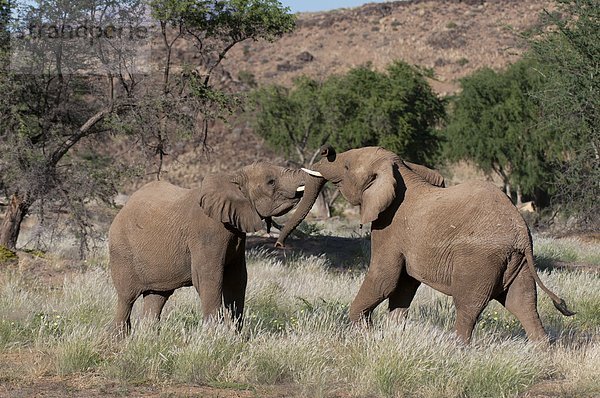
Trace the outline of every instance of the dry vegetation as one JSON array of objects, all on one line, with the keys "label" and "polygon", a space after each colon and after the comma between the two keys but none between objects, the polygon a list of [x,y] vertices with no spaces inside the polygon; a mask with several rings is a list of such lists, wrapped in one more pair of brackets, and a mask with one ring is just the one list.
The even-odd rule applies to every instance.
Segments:
[{"label": "dry vegetation", "polygon": [[[232,49],[223,63],[225,73],[218,79],[220,83],[236,90],[249,88],[248,83],[290,85],[293,79],[304,74],[320,80],[332,74],[347,72],[350,68],[369,63],[380,70],[397,59],[432,70],[435,78],[428,80],[433,89],[441,96],[457,92],[459,79],[482,67],[503,68],[517,60],[524,49],[518,39],[518,34],[537,24],[537,17],[544,7],[550,7],[552,3],[546,0],[522,1],[511,0],[475,1],[428,0],[423,1],[402,1],[368,4],[361,7],[318,13],[299,14],[297,30],[272,43],[261,41],[244,43]],[[197,176],[218,170],[233,170],[258,159],[268,159],[282,163],[286,161],[269,149],[255,134],[247,117],[230,118],[227,124],[218,123],[212,127],[208,142],[211,151],[205,153],[200,145],[196,147],[174,148],[172,156],[167,158],[166,178],[176,183],[191,186],[197,184]],[[192,48],[179,48],[176,56],[180,59],[192,59],[194,55]]]},{"label": "dry vegetation", "polygon": [[[387,318],[384,304],[378,309],[374,327],[368,331],[348,323],[347,309],[361,282],[368,259],[368,241],[346,228],[333,228],[330,222],[326,229],[316,225],[306,228],[318,235],[348,235],[346,247],[336,247],[349,252],[345,268],[337,268],[338,257],[328,255],[314,256],[293,252],[281,257],[255,243],[249,254],[249,282],[244,330],[238,334],[228,325],[202,323],[198,296],[192,288],[179,289],[169,302],[160,326],[140,320],[139,301],[134,310],[134,334],[123,340],[114,339],[109,328],[115,300],[103,249],[85,263],[49,253],[42,257],[22,254],[20,263],[4,266],[0,275],[0,396],[54,396],[259,397],[297,396],[302,397],[460,397],[537,396],[590,397],[600,394],[596,373],[600,354],[600,277],[600,245],[573,239],[535,238],[537,260],[549,270],[540,273],[544,282],[568,301],[578,314],[570,319],[559,315],[546,296],[540,294],[539,307],[543,323],[556,342],[547,348],[527,343],[519,323],[499,305],[491,304],[481,317],[472,346],[462,347],[451,334],[454,314],[451,299],[426,287],[420,289],[407,321],[399,324]],[[556,262],[588,264],[587,270],[551,269]],[[326,241],[328,236],[315,236],[306,241]],[[292,242],[301,247],[302,238]]]}]

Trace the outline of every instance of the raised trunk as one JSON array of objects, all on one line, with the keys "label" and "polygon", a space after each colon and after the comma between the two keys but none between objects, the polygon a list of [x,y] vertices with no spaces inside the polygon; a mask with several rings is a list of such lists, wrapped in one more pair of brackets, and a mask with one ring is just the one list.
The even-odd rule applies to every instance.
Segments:
[{"label": "raised trunk", "polygon": [[300,223],[306,216],[312,207],[326,181],[322,178],[307,175],[305,182],[305,188],[303,196],[294,212],[286,223],[277,240],[276,246],[283,247],[286,238]]},{"label": "raised trunk", "polygon": [[4,219],[0,228],[0,245],[4,246],[11,250],[15,250],[17,241],[19,235],[21,224],[29,209],[30,205],[26,198],[14,193],[11,197],[9,205],[4,216]]}]

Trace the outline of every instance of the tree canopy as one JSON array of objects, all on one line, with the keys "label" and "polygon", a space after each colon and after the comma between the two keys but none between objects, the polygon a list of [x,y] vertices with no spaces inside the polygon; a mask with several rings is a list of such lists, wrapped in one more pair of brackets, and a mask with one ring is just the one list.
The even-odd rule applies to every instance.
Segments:
[{"label": "tree canopy", "polygon": [[[15,248],[21,222],[34,206],[42,213],[46,207],[68,209],[69,219],[82,238],[89,235],[91,224],[84,205],[92,199],[110,200],[121,175],[132,170],[108,152],[104,144],[115,137],[130,136],[135,145],[157,160],[153,172],[160,178],[162,160],[177,137],[195,135],[206,141],[208,121],[230,113],[240,103],[235,94],[216,88],[210,79],[229,50],[243,40],[274,39],[293,29],[295,18],[276,0],[184,0],[70,1],[49,0],[23,3],[9,13],[3,1],[0,16],[4,21],[11,15],[17,15],[10,22],[11,37],[8,44],[3,23],[3,48],[0,81],[0,187],[9,201],[0,232],[0,245]],[[173,51],[179,44],[195,50],[193,61],[177,59]],[[86,242],[81,240],[83,254]]]},{"label": "tree canopy", "polygon": [[598,131],[600,102],[600,32],[598,28],[600,9],[594,1],[557,0],[558,10],[553,13],[546,11],[538,30],[529,33],[527,37],[531,48],[520,61],[499,72],[488,69],[480,70],[461,80],[462,91],[452,102],[448,126],[445,131],[445,154],[450,160],[469,159],[487,172],[495,172],[501,177],[510,193],[510,186],[521,192],[531,194],[540,190],[550,194],[552,204],[564,214],[577,216],[578,226],[596,228],[599,222],[600,206],[600,135]]},{"label": "tree canopy", "polygon": [[555,193],[553,201],[563,212],[576,215],[580,226],[595,229],[600,226],[600,136],[600,31],[600,8],[596,0],[556,0],[557,8],[556,12],[546,12],[540,30],[534,33],[530,39],[532,49],[529,55],[543,65],[544,89],[536,94],[541,109],[540,128],[554,132],[555,137],[554,144],[559,146],[560,154],[553,164],[554,173],[552,183]]},{"label": "tree canopy", "polygon": [[435,95],[420,71],[402,62],[394,62],[381,73],[368,66],[357,67],[342,75],[334,75],[321,82],[305,77],[297,79],[291,88],[274,85],[263,87],[255,91],[252,96],[257,111],[255,123],[256,130],[269,144],[303,164],[311,164],[321,144],[330,143],[340,150],[372,145],[380,145],[396,152],[401,156],[418,162],[429,163],[434,160],[438,150],[436,129],[445,116],[444,102]]},{"label": "tree canopy", "polygon": [[490,69],[482,69],[461,80],[462,91],[452,103],[452,110],[448,125],[445,131],[445,154],[448,160],[470,159],[486,173],[496,173],[503,181],[509,195],[511,186],[524,193],[531,194],[548,176],[548,160],[553,156],[550,152],[557,149],[548,143],[549,132],[539,128],[539,102],[534,95],[542,88],[543,77],[539,71],[539,66],[528,60],[521,60],[504,71],[497,72]]}]

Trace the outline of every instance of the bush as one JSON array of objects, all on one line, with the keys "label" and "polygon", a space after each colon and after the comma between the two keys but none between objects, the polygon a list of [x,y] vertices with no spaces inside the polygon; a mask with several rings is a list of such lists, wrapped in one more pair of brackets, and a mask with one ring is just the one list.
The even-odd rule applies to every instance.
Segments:
[{"label": "bush", "polygon": [[9,263],[18,261],[18,257],[17,254],[6,247],[2,245],[0,245],[0,264]]},{"label": "bush", "polygon": [[326,143],[331,144],[341,151],[360,146],[381,145],[412,161],[424,163],[430,163],[435,160],[439,145],[435,130],[445,116],[444,101],[438,98],[427,83],[423,72],[402,62],[394,62],[383,72],[374,71],[370,66],[356,67],[346,74],[332,76],[321,83],[306,77],[298,78],[290,90],[281,86],[267,86],[255,91],[252,97],[257,110],[255,129],[269,144],[302,164],[309,164],[320,146]]}]

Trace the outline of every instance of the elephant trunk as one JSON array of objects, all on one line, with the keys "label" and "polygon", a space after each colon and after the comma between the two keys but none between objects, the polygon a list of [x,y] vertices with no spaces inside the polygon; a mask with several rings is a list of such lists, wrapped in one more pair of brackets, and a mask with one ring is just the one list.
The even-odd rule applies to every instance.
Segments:
[{"label": "elephant trunk", "polygon": [[315,202],[320,192],[326,181],[325,179],[319,177],[313,176],[303,172],[306,176],[305,181],[305,186],[303,195],[295,211],[286,223],[280,234],[275,246],[278,247],[284,247],[285,240],[288,236],[300,223],[307,215]]}]

